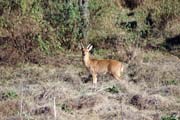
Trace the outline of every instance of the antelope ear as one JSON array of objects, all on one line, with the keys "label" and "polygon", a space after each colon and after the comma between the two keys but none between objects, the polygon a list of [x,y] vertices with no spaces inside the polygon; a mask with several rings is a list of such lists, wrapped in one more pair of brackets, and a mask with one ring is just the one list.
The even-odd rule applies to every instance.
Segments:
[{"label": "antelope ear", "polygon": [[91,51],[93,47],[91,44],[88,48],[88,51]]},{"label": "antelope ear", "polygon": [[83,47],[85,46],[81,43],[83,42],[80,42],[79,47],[81,49],[85,48]]},{"label": "antelope ear", "polygon": [[82,47],[80,44],[79,45],[78,43],[78,47],[81,51]]},{"label": "antelope ear", "polygon": [[88,50],[91,45],[90,43],[87,47]]}]

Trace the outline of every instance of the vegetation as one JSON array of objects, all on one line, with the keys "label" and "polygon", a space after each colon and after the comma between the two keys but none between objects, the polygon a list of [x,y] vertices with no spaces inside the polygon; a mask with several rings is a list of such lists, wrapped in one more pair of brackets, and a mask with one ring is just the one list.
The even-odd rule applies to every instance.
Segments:
[{"label": "vegetation", "polygon": [[175,116],[165,116],[167,117],[162,117],[161,120],[179,120],[180,118],[178,118]]},{"label": "vegetation", "polygon": [[1,97],[4,99],[14,99],[18,97],[17,93],[13,91],[6,91],[8,92],[1,93]]},{"label": "vegetation", "polygon": [[71,109],[70,110],[66,104],[63,104],[61,107],[62,110],[71,114],[73,113]]},{"label": "vegetation", "polygon": [[[180,0],[88,0],[88,7],[79,5],[84,0],[0,0],[0,117],[3,119],[10,119],[51,120],[56,119],[73,120],[77,119],[88,120],[104,120],[115,119],[140,120],[144,119],[153,120],[179,120],[180,102],[180,40]],[[116,81],[110,76],[98,76],[98,83],[95,90],[92,85],[92,76],[88,75],[82,63],[81,53],[78,46],[81,41],[85,45],[91,43],[94,49],[92,53],[96,58],[103,59],[115,59],[123,62],[125,72],[122,75],[122,81]],[[88,8],[87,14],[82,13],[82,8]],[[84,20],[87,16],[87,21]]]},{"label": "vegetation", "polygon": [[119,93],[119,91],[117,87],[115,86],[107,88],[107,90],[106,91],[114,94],[115,93]]}]

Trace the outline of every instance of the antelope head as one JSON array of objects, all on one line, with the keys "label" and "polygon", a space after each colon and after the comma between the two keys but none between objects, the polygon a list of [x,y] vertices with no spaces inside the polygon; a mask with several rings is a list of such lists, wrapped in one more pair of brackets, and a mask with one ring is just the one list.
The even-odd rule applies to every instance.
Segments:
[{"label": "antelope head", "polygon": [[92,50],[93,46],[90,44],[85,48],[83,44],[81,42],[81,46],[82,56],[85,57],[90,57],[90,51]]}]

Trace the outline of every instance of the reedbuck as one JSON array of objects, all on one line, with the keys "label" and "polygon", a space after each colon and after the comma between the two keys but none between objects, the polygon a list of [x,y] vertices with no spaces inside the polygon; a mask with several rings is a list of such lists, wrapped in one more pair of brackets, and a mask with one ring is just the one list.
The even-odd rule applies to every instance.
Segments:
[{"label": "reedbuck", "polygon": [[86,49],[85,47],[84,47],[82,43],[81,44],[81,48],[82,52],[83,62],[85,66],[91,74],[93,78],[93,85],[96,85],[97,83],[97,75],[100,74],[104,74],[108,73],[112,75],[115,79],[120,80],[121,78],[121,72],[123,72],[123,66],[121,62],[114,60],[104,60],[92,59],[90,55],[90,51],[92,50],[93,46],[89,44]]}]

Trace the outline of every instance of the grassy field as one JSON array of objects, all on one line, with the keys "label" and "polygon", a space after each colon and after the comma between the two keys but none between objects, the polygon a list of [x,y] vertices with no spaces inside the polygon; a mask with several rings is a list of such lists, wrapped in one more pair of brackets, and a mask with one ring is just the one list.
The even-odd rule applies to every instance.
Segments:
[{"label": "grassy field", "polygon": [[[2,0],[0,3],[0,120],[98,120],[180,120],[180,28],[180,0],[174,0],[89,0],[89,23],[86,40],[82,41],[82,33],[81,28],[83,27],[81,15],[79,11],[78,0],[67,1],[59,0],[30,0],[32,1],[22,0],[11,1]],[[96,89],[94,89],[92,82],[92,78],[83,65],[81,52],[78,46],[81,40],[86,46],[90,42],[94,47],[92,56],[99,59],[115,59],[121,61],[125,67],[121,81],[117,81],[111,75],[99,75]]]},{"label": "grassy field", "polygon": [[[71,119],[82,120],[107,120],[112,119],[117,120],[159,120],[164,118],[162,117],[167,117],[171,118],[174,117],[178,118],[180,114],[180,80],[179,70],[180,66],[180,60],[176,57],[169,55],[164,55],[160,53],[147,52],[149,53],[140,52],[130,63],[126,65],[126,69],[123,75],[123,81],[118,81],[107,75],[98,77],[98,82],[96,90],[93,89],[92,78],[88,78],[88,73],[84,67],[81,60],[81,54],[75,55],[72,54],[60,61],[56,61],[59,66],[44,64],[45,65],[40,65],[28,63],[13,67],[3,66],[0,67],[1,74],[0,89],[0,108],[1,118],[8,119],[19,119],[21,115],[23,119],[32,120],[50,120],[54,119],[54,103],[58,120],[67,120]],[[68,58],[72,58],[72,61]]]}]

